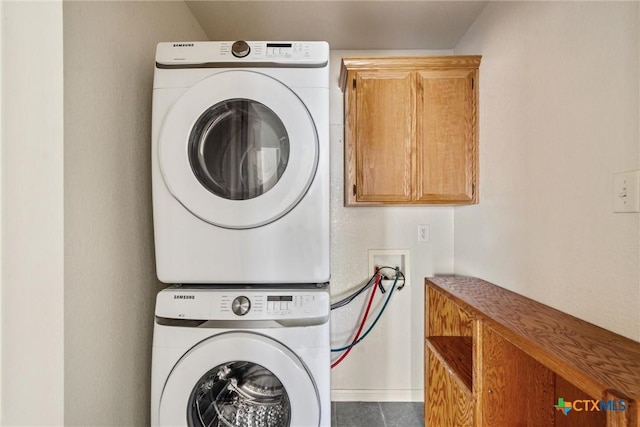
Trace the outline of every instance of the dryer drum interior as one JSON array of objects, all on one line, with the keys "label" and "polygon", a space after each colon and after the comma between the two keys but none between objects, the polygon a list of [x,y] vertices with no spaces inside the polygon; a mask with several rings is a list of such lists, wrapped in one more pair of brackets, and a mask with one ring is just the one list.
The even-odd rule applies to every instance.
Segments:
[{"label": "dryer drum interior", "polygon": [[217,366],[208,372],[198,381],[191,394],[189,401],[189,411],[188,415],[189,425],[195,427],[286,427],[290,425],[291,407],[287,392],[278,378],[270,371],[259,364],[243,361],[234,361]]},{"label": "dryer drum interior", "polygon": [[199,182],[212,193],[220,197],[231,200],[247,200],[262,195],[274,186],[285,171],[289,158],[289,137],[284,125],[277,115],[268,107],[256,101],[247,99],[231,99],[216,104],[203,113],[195,123],[189,139],[189,159],[191,167]]}]

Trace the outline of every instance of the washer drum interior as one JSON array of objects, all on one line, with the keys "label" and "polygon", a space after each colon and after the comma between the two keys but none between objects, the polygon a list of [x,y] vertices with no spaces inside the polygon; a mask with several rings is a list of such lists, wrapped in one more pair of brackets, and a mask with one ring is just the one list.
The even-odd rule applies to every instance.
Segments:
[{"label": "washer drum interior", "polygon": [[291,407],[287,393],[279,379],[270,371],[262,366],[255,363],[243,361],[234,361],[217,366],[205,374],[198,382],[193,391],[189,400],[188,417],[189,425],[195,427],[286,427],[290,426]]}]

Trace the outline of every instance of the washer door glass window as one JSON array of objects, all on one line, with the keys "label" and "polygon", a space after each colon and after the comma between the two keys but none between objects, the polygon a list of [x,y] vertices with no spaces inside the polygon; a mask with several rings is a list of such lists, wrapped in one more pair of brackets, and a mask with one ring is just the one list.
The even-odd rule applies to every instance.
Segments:
[{"label": "washer door glass window", "polygon": [[304,362],[284,344],[262,334],[244,331],[231,331],[210,337],[190,348],[172,368],[161,392],[157,416],[158,426],[221,427],[317,427],[320,423],[320,402],[317,388]]},{"label": "washer door glass window", "polygon": [[237,361],[218,365],[203,376],[192,391],[189,401],[188,424],[193,427],[289,427],[291,418],[291,407],[288,395],[279,379],[270,371],[259,364],[243,361]]},{"label": "washer door glass window", "polygon": [[200,183],[211,192],[220,197],[231,200],[247,200],[264,194],[276,184],[285,171],[289,157],[289,138],[283,123],[273,111],[266,106],[256,101],[245,99],[233,99],[221,102],[213,106],[203,113],[197,121],[191,133],[189,141],[189,158],[192,169]]},{"label": "washer door glass window", "polygon": [[169,110],[159,129],[157,147],[158,165],[167,189],[182,206],[198,218],[213,225],[231,229],[245,229],[258,227],[274,222],[292,210],[305,196],[315,176],[319,159],[319,140],[314,121],[306,105],[293,90],[274,78],[256,72],[235,70],[221,72],[199,81],[180,96]]}]

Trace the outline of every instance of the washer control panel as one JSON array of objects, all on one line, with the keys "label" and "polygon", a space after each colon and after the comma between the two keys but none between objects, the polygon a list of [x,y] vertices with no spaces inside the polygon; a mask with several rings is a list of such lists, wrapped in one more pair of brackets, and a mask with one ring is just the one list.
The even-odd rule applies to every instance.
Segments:
[{"label": "washer control panel", "polygon": [[328,316],[330,309],[330,299],[327,287],[315,289],[294,289],[296,290],[251,288],[239,289],[217,289],[172,287],[164,290],[158,294],[156,302],[156,316],[173,319],[212,320],[271,320],[308,319]]},{"label": "washer control panel", "polygon": [[280,292],[277,294],[262,293],[257,293],[235,296],[234,294],[228,295],[215,295],[213,299],[213,304],[212,311],[222,318],[229,319],[228,313],[232,313],[236,316],[241,316],[245,318],[254,320],[269,319],[303,318],[322,313],[324,301],[328,304],[328,300],[319,295],[313,293],[309,294],[304,294],[294,293],[284,294]]}]

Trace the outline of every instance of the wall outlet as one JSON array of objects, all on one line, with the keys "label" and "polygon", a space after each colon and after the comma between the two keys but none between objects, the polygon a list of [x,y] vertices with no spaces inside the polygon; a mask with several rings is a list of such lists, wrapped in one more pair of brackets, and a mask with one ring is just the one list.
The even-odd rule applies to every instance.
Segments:
[{"label": "wall outlet", "polygon": [[630,212],[640,212],[640,170],[624,172],[614,174],[613,203],[613,212],[619,213]]},{"label": "wall outlet", "polygon": [[417,238],[418,242],[422,243],[426,243],[430,241],[430,226],[427,224],[421,224],[423,225],[418,225],[418,236]]}]

